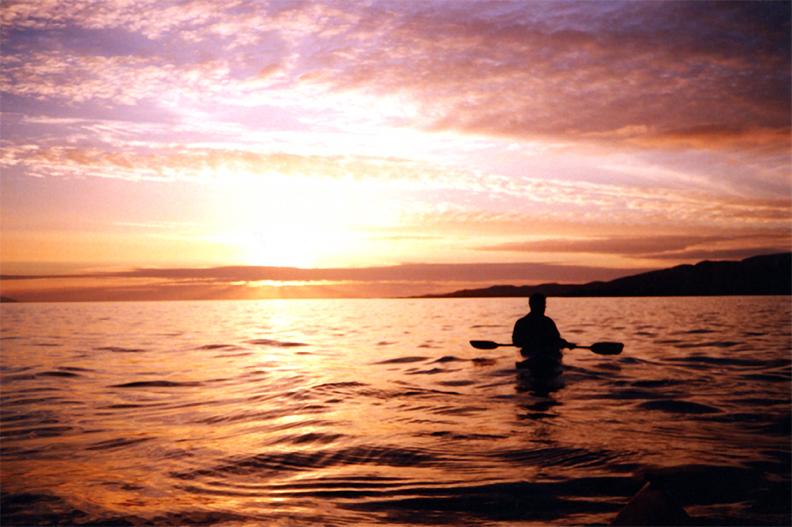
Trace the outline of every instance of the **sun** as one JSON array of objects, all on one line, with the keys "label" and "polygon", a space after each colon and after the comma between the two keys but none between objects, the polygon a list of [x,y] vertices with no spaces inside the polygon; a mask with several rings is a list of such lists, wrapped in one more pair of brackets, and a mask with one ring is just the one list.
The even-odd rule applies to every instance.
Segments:
[{"label": "sun", "polygon": [[236,259],[247,265],[298,267],[344,266],[353,265],[366,256],[366,237],[363,233],[366,228],[385,221],[385,209],[376,192],[366,191],[346,181],[325,177],[247,174],[229,179],[217,197],[218,204],[225,212],[217,221],[221,226],[219,240],[236,254]]},{"label": "sun", "polygon": [[352,230],[338,225],[323,225],[319,223],[307,223],[295,222],[288,218],[283,218],[279,221],[269,223],[268,227],[257,232],[247,233],[243,235],[240,241],[244,261],[249,265],[259,265],[297,267],[305,268],[334,265],[336,261],[343,260],[343,255],[355,249],[356,236]]}]

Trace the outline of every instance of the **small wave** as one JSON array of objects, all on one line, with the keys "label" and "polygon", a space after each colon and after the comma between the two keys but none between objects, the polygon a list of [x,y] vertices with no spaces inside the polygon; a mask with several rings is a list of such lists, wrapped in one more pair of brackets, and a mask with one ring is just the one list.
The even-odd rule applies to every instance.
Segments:
[{"label": "small wave", "polygon": [[442,415],[451,415],[468,416],[478,414],[486,413],[487,409],[486,408],[471,406],[446,406],[442,407],[431,409],[431,414]]},{"label": "small wave", "polygon": [[308,451],[268,454],[259,454],[254,456],[241,458],[209,469],[202,469],[186,472],[175,472],[170,474],[176,479],[189,480],[205,476],[214,477],[225,474],[244,475],[262,475],[268,472],[291,472],[338,466],[365,465],[375,465],[399,467],[440,464],[441,459],[420,449],[409,449],[394,447],[380,447],[372,446],[345,448],[336,450]]},{"label": "small wave", "polygon": [[404,356],[406,357],[401,357],[382,361],[373,363],[378,365],[387,364],[400,364],[418,362],[422,362],[428,360],[428,357],[416,356]]},{"label": "small wave", "polygon": [[32,525],[116,525],[120,526],[139,525],[212,525],[226,523],[238,523],[251,520],[235,513],[194,510],[171,512],[154,517],[145,518],[133,515],[115,516],[101,515],[97,517],[73,506],[62,498],[54,495],[29,493],[4,494],[0,500],[3,525],[27,526]]},{"label": "small wave", "polygon": [[240,349],[239,347],[234,345],[228,344],[209,344],[201,346],[194,349],[201,350],[224,350],[222,349],[231,350],[236,350]]},{"label": "small wave", "polygon": [[477,357],[472,359],[471,360],[475,366],[488,366],[493,365],[496,363],[496,359],[488,358]]},{"label": "small wave", "polygon": [[703,356],[690,356],[692,357],[672,358],[665,359],[669,362],[684,363],[699,363],[723,365],[742,366],[762,366],[766,364],[764,361],[752,359],[726,358]]},{"label": "small wave", "polygon": [[[289,415],[290,408],[283,408],[283,409],[263,411],[243,411],[231,413],[225,413],[204,418],[196,422],[203,424],[211,424],[243,422],[250,422],[263,421],[280,418]],[[294,427],[303,426],[304,422],[298,422]]]},{"label": "small wave", "polygon": [[28,371],[35,369],[31,366],[24,366],[14,367],[6,365],[0,365],[0,372],[13,373],[18,373]]},{"label": "small wave", "polygon": [[[42,423],[43,420],[40,412],[20,413],[13,412],[15,413],[4,412],[3,414],[0,414],[0,424],[4,424],[17,423],[21,421],[32,421]],[[52,423],[57,423],[57,420],[51,420]]]},{"label": "small wave", "polygon": [[694,414],[703,414],[718,413],[722,411],[717,408],[699,403],[681,400],[669,399],[650,401],[640,404],[638,407],[649,410],[656,410],[671,413]]},{"label": "small wave", "polygon": [[[3,407],[32,405],[41,403],[56,404],[63,400],[58,397],[41,397],[31,398],[11,399],[8,395],[4,394],[4,398],[2,402]],[[52,391],[48,389],[40,391]]]},{"label": "small wave", "polygon": [[762,427],[763,432],[777,435],[785,437],[789,437],[792,432],[792,416],[787,414],[774,419],[771,423],[770,423]]},{"label": "small wave", "polygon": [[179,382],[163,380],[155,380],[151,381],[137,381],[123,384],[111,385],[112,388],[134,388],[157,387],[194,387],[203,385],[199,382]]},{"label": "small wave", "polygon": [[347,381],[345,382],[324,383],[310,388],[311,392],[336,394],[337,395],[348,395],[352,393],[358,392],[362,389],[370,386],[367,384],[355,381]]},{"label": "small wave", "polygon": [[465,359],[461,359],[457,357],[449,355],[448,355],[441,357],[433,361],[433,363],[437,363],[458,362],[465,361]]},{"label": "small wave", "polygon": [[742,379],[754,381],[779,382],[790,382],[790,376],[785,374],[747,374],[739,376]]},{"label": "small wave", "polygon": [[589,396],[592,399],[623,400],[632,400],[641,399],[648,400],[666,397],[666,395],[661,394],[645,390],[628,389],[624,390],[615,390],[607,393],[593,394]]},{"label": "small wave", "polygon": [[492,456],[518,464],[546,467],[587,467],[606,466],[611,464],[622,455],[616,452],[601,450],[592,450],[581,448],[550,447],[527,450],[511,450],[496,452]]},{"label": "small wave", "polygon": [[300,342],[281,341],[269,339],[255,339],[246,341],[248,344],[262,346],[285,347],[294,347],[307,346],[308,344]]},{"label": "small wave", "polygon": [[2,384],[18,381],[25,381],[37,379],[35,374],[15,374],[13,375],[6,375],[2,377]]},{"label": "small wave", "polygon": [[448,381],[442,381],[437,384],[441,384],[440,385],[453,387],[460,386],[469,386],[477,383],[471,380],[450,380]]},{"label": "small wave", "polygon": [[7,427],[0,431],[0,438],[6,439],[15,438],[23,438],[27,439],[40,438],[46,438],[61,437],[74,430],[74,428],[69,426],[46,426],[44,427],[28,427],[24,428],[10,429]]},{"label": "small wave", "polygon": [[432,375],[449,372],[450,371],[440,368],[433,368],[426,370],[412,370],[405,373],[408,375]]},{"label": "small wave", "polygon": [[78,374],[73,372],[63,371],[47,371],[36,374],[36,376],[60,377],[65,378],[73,378],[82,377]]},{"label": "small wave", "polygon": [[649,380],[642,380],[634,381],[630,384],[635,387],[649,388],[668,387],[680,385],[687,383],[683,381],[667,379],[653,379]]},{"label": "small wave", "polygon": [[147,438],[134,438],[133,439],[121,438],[97,442],[86,447],[87,450],[109,450],[127,447],[149,441],[153,438]]},{"label": "small wave", "polygon": [[107,351],[117,353],[138,353],[147,351],[141,348],[127,348],[115,346],[105,346],[94,348],[94,350],[99,351]]},{"label": "small wave", "polygon": [[705,341],[707,342],[693,343],[681,343],[675,344],[676,348],[684,349],[693,348],[714,347],[721,348],[728,348],[736,346],[742,343],[733,341],[732,341]]},{"label": "small wave", "polygon": [[478,434],[474,433],[468,434],[460,433],[449,431],[436,431],[419,435],[425,435],[431,437],[440,437],[445,439],[449,439],[463,441],[472,440],[474,441],[506,439],[510,436],[497,434]]},{"label": "small wave", "polygon": [[343,434],[330,434],[312,432],[308,433],[298,434],[279,438],[271,444],[281,444],[304,445],[308,444],[325,445],[334,443],[343,438],[348,437]]},{"label": "small wave", "polygon": [[618,362],[622,364],[652,364],[652,362],[634,357],[618,356]]},{"label": "small wave", "polygon": [[726,402],[733,404],[737,404],[752,407],[761,407],[783,405],[787,406],[791,403],[789,399],[772,398],[758,398],[746,397],[748,398],[734,399]]},{"label": "small wave", "polygon": [[[544,523],[575,514],[612,513],[620,508],[620,504],[603,501],[577,498],[568,499],[561,496],[574,495],[571,491],[565,494],[555,483],[511,482],[471,486],[451,486],[440,489],[404,489],[398,494],[360,502],[345,503],[340,506],[353,510],[387,513],[389,519],[402,524],[423,525],[432,524],[455,525],[487,523],[510,523],[528,521]],[[623,478],[631,483],[629,490],[638,489],[633,481]],[[593,485],[593,487],[609,491],[610,487]],[[595,496],[607,495],[603,491]],[[618,490],[627,486],[621,485]],[[626,496],[628,491],[622,491]]]}]

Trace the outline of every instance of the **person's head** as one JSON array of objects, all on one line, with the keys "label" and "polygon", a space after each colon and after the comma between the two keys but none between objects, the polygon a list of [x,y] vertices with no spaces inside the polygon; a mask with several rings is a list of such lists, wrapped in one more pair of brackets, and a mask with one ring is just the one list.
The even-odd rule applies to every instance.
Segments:
[{"label": "person's head", "polygon": [[546,306],[546,295],[539,293],[535,293],[530,296],[529,301],[530,311],[539,314],[544,314]]}]

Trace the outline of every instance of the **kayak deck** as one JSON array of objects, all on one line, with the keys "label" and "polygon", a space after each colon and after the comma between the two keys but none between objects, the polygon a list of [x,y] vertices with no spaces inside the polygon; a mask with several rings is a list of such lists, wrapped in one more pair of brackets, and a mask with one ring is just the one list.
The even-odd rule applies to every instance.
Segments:
[{"label": "kayak deck", "polygon": [[558,375],[563,371],[562,360],[562,355],[560,350],[537,351],[532,352],[523,348],[520,352],[523,360],[515,362],[515,366],[519,372],[524,372],[529,371],[532,375],[547,376]]}]

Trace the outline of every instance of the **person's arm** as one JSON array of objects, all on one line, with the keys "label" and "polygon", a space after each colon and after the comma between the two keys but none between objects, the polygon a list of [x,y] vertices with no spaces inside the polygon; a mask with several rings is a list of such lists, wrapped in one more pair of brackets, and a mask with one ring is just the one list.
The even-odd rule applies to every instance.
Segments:
[{"label": "person's arm", "polygon": [[559,347],[571,349],[575,347],[575,344],[569,342],[561,337],[560,333],[553,320],[549,318],[552,329],[553,334],[554,332],[554,337],[558,342]]},{"label": "person's arm", "polygon": [[519,319],[515,324],[513,331],[512,338],[512,342],[515,346],[522,347],[523,342],[524,338],[523,333],[521,321],[523,320]]}]

